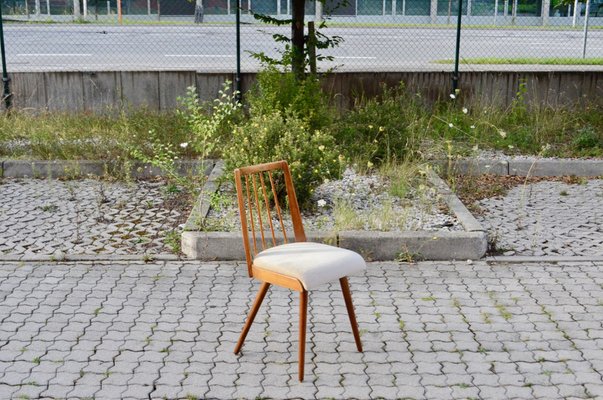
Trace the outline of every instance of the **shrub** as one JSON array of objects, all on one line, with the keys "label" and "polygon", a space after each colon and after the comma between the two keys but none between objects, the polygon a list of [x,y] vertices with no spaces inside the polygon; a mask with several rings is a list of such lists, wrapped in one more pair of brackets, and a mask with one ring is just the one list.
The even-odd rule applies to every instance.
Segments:
[{"label": "shrub", "polygon": [[586,127],[579,129],[576,135],[572,141],[572,144],[575,149],[581,151],[586,150],[590,150],[595,149],[599,147],[603,147],[603,137],[596,132],[591,126],[586,126]]},{"label": "shrub", "polygon": [[402,87],[395,89],[388,89],[384,87],[382,95],[378,98],[364,99],[357,101],[353,109],[343,115],[333,128],[336,141],[346,152],[348,156],[361,164],[378,165],[393,159],[403,159],[414,149],[413,131],[407,127],[414,122],[413,118],[409,119],[407,112],[411,111],[411,116],[416,117],[413,111],[420,112],[411,100],[405,99],[405,95]]},{"label": "shrub", "polygon": [[292,73],[282,73],[272,67],[257,74],[257,82],[250,92],[246,96],[246,101],[251,115],[267,115],[278,109],[282,114],[291,114],[304,121],[310,129],[321,129],[330,125],[333,121],[333,113],[328,102],[328,98],[322,90],[319,82],[316,78],[309,77],[301,81],[296,80]]},{"label": "shrub", "polygon": [[298,199],[301,205],[307,205],[314,188],[328,178],[338,177],[340,169],[340,161],[335,149],[335,142],[330,135],[322,131],[309,129],[308,123],[299,118],[292,112],[282,112],[276,109],[269,113],[251,116],[250,120],[245,124],[234,128],[230,144],[223,154],[229,170],[242,166],[281,160],[287,160],[289,165],[296,188]]}]

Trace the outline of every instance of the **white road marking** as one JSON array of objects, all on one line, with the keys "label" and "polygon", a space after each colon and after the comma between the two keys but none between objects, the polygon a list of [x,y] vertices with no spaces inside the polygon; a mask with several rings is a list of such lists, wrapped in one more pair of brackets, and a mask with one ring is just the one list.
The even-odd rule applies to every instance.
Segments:
[{"label": "white road marking", "polygon": [[183,55],[173,54],[169,54],[167,55],[163,55],[166,57],[202,57],[221,58],[233,58],[236,56],[234,55],[205,55],[201,54],[195,55]]},{"label": "white road marking", "polygon": [[378,58],[376,57],[365,57],[357,56],[359,57],[351,56],[334,56],[335,59],[368,59],[373,60]]},{"label": "white road marking", "polygon": [[48,57],[63,56],[67,56],[71,57],[75,56],[88,57],[92,56],[92,54],[78,53],[18,53],[17,56],[41,56]]}]

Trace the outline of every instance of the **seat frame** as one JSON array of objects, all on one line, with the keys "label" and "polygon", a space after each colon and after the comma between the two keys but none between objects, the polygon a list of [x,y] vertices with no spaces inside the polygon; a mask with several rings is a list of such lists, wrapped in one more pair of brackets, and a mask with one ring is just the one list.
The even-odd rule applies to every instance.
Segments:
[{"label": "seat frame", "polygon": [[[300,383],[304,378],[305,352],[307,317],[308,293],[299,279],[254,266],[253,259],[258,253],[258,240],[263,250],[267,248],[263,219],[264,214],[266,214],[273,246],[277,246],[277,241],[264,176],[267,174],[279,223],[285,244],[288,240],[283,221],[282,214],[283,210],[280,206],[272,173],[276,171],[282,171],[294,233],[295,242],[303,242],[307,241],[290,171],[286,160],[240,168],[235,170],[235,180],[244,246],[248,271],[249,276],[260,281],[261,285],[234,350],[235,355],[239,353],[257,313],[270,286],[274,285],[300,292],[299,314],[299,365],[298,372]],[[357,349],[361,353],[362,347],[347,277],[343,277],[339,280]],[[256,239],[256,219],[258,223],[258,228],[261,240]],[[251,230],[251,243],[250,241],[249,226]],[[242,188],[245,183],[245,192]],[[254,218],[254,206],[256,213]],[[260,186],[256,185],[259,180]]]}]

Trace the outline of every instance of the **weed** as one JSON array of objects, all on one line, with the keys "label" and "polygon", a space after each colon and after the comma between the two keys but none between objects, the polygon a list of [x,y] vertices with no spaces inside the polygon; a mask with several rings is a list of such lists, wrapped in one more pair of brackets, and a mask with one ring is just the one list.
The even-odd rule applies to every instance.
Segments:
[{"label": "weed", "polygon": [[431,302],[435,302],[436,300],[436,298],[432,296],[428,296],[430,297],[425,297],[421,298],[422,301]]},{"label": "weed", "polygon": [[42,362],[41,361],[40,357],[35,357],[32,361],[34,364],[38,365]]},{"label": "weed", "polygon": [[180,254],[181,250],[181,238],[179,230],[172,230],[170,231],[164,232],[164,241],[163,239],[164,244],[168,246],[174,254]]},{"label": "weed", "polygon": [[559,192],[560,196],[567,196],[569,195],[567,191],[565,190],[563,190]]},{"label": "weed", "polygon": [[401,320],[397,321],[399,322],[399,327],[401,331],[404,331],[405,329],[405,321]]},{"label": "weed", "polygon": [[45,205],[38,207],[38,208],[45,212],[53,213],[59,210],[59,208],[57,205],[53,204],[47,204],[49,205]]}]

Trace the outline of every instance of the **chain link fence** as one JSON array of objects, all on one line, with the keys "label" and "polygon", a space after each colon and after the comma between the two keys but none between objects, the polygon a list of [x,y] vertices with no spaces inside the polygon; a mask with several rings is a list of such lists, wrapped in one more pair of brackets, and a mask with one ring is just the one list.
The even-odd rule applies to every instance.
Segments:
[{"label": "chain link fence", "polygon": [[[2,0],[8,71],[192,69],[207,72],[214,71],[233,72],[236,67],[235,22],[237,2],[232,0]],[[339,0],[328,0],[324,2],[305,1],[306,20],[325,20],[328,27],[321,31],[328,36],[340,36],[343,40],[337,47],[320,50],[321,54],[333,58],[319,62],[319,71],[335,67],[340,71],[452,70],[456,44],[456,27],[460,0],[352,0],[344,3]],[[603,0],[590,0],[586,3],[572,0],[462,0],[462,31],[460,51],[461,70],[480,64],[492,65],[503,62],[524,63],[533,68],[538,64],[589,64],[585,68],[601,68],[603,53]],[[273,34],[290,35],[291,27],[258,23],[253,12],[284,19],[291,18],[292,0],[239,0],[241,15],[241,66],[243,72],[257,71],[262,66],[251,54],[261,52],[277,58],[284,45],[274,41]],[[584,26],[587,20],[590,28],[586,41]]]}]

